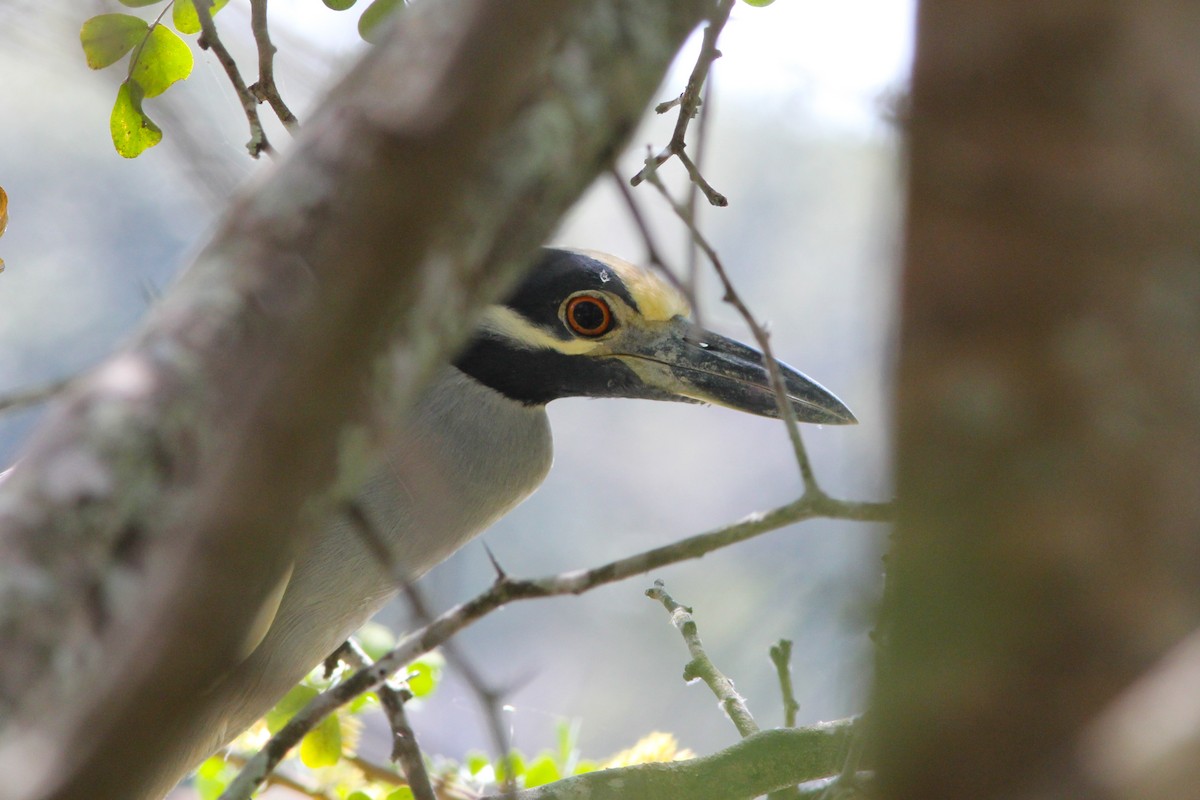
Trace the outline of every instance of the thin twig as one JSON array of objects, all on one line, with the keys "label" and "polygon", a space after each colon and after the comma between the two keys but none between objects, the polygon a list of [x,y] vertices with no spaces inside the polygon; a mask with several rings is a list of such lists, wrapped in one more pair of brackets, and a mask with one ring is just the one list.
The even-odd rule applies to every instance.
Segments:
[{"label": "thin twig", "polygon": [[659,104],[655,110],[661,114],[677,106],[679,110],[674,131],[670,141],[660,153],[648,161],[647,165],[629,181],[635,187],[648,178],[649,174],[673,156],[678,157],[687,170],[690,178],[712,205],[723,207],[728,205],[727,199],[707,182],[693,163],[686,155],[686,136],[688,127],[701,105],[701,93],[712,64],[721,54],[716,44],[733,8],[734,0],[720,0],[715,7],[710,21],[703,34],[701,49],[683,92],[678,98]]},{"label": "thin twig", "polygon": [[[790,664],[792,648],[792,641],[787,639],[780,639],[776,644],[771,646],[769,650],[769,656],[776,669],[782,695],[784,711],[784,727],[790,728],[795,727],[799,705],[795,698],[791,676]],[[775,790],[768,795],[768,800],[794,800],[800,795],[795,785],[784,789]]]},{"label": "thin twig", "polygon": [[268,103],[280,121],[290,133],[295,133],[299,126],[298,120],[281,97],[274,76],[274,56],[277,49],[270,39],[267,8],[268,0],[251,0],[251,29],[257,46],[259,75],[257,82],[247,88],[258,101]]},{"label": "thin twig", "polygon": [[[712,105],[712,82],[705,83],[703,101],[700,107],[695,142],[695,166],[698,175],[705,156]],[[693,294],[698,294],[700,267],[699,248],[689,231],[687,251],[687,282]],[[688,218],[693,226],[697,225],[699,186],[698,182],[692,181],[689,185],[686,208]],[[691,164],[690,158],[685,164]]]},{"label": "thin twig", "polygon": [[221,41],[211,14],[212,0],[195,0],[194,5],[201,28],[201,34],[197,42],[202,49],[210,49],[223,67],[238,97],[250,127],[251,137],[246,146],[251,156],[257,159],[262,152],[270,154],[274,152],[266,136],[257,112],[258,100],[249,90],[241,76],[235,60]]},{"label": "thin twig", "polygon": [[785,727],[794,727],[799,709],[799,705],[795,698],[791,672],[792,641],[788,639],[780,639],[776,644],[771,646],[769,650],[769,656],[776,669],[782,697]]},{"label": "thin twig", "polygon": [[69,377],[52,381],[41,385],[25,388],[0,396],[0,413],[23,408],[45,402],[63,390],[73,378]]},{"label": "thin twig", "polygon": [[641,234],[646,250],[646,263],[658,270],[685,296],[692,308],[696,324],[702,326],[699,303],[696,295],[694,282],[686,283],[667,265],[658,248],[649,226],[635,198],[619,172],[614,165],[609,167],[609,173],[626,204],[635,225]]},{"label": "thin twig", "polygon": [[328,714],[386,680],[393,673],[498,608],[516,601],[580,593],[675,563],[704,556],[709,553],[804,520],[821,517],[860,521],[882,521],[892,518],[893,504],[836,500],[826,495],[807,493],[795,502],[720,528],[590,569],[570,571],[537,579],[520,580],[507,577],[498,578],[490,588],[469,601],[449,609],[424,626],[406,635],[391,652],[312,700],[267,742],[223,793],[220,800],[247,800],[293,746]]},{"label": "thin twig", "polygon": [[392,733],[392,760],[398,762],[407,779],[415,800],[437,800],[413,728],[408,720],[405,705],[412,697],[410,692],[393,690],[380,695],[381,704],[388,718]]},{"label": "thin twig", "polygon": [[[295,779],[283,774],[274,773],[266,780],[269,785],[284,787],[294,792],[316,800],[335,800],[334,795],[306,785]],[[242,753],[227,751],[221,756],[228,762],[240,767],[244,767],[250,758]]]},{"label": "thin twig", "polygon": [[[411,699],[411,693],[395,689],[385,681],[375,689],[392,731],[391,760],[399,763],[415,800],[437,800],[415,734],[408,720],[405,708],[406,702]],[[361,670],[373,662],[352,636],[339,648],[338,655],[348,666]]]},{"label": "thin twig", "polygon": [[794,409],[789,401],[780,369],[771,349],[768,334],[752,315],[733,285],[718,254],[693,221],[689,220],[685,209],[671,195],[651,164],[652,159],[647,159],[646,180],[657,189],[690,231],[695,242],[706,255],[721,281],[724,292],[723,299],[735,307],[750,329],[756,342],[763,354],[764,366],[768,373],[775,396],[777,410],[786,427],[801,475],[806,495],[810,493],[819,495],[823,493],[817,482],[812,465],[802,441]]},{"label": "thin twig", "polygon": [[744,698],[738,694],[732,681],[719,670],[706,652],[700,639],[691,608],[678,603],[668,594],[662,581],[656,580],[652,588],[645,591],[646,596],[661,603],[669,613],[673,624],[680,632],[689,650],[692,659],[685,667],[683,675],[685,682],[701,679],[718,700],[720,705],[743,738],[759,732],[759,728],[745,704]]},{"label": "thin twig", "polygon": [[[501,778],[505,792],[511,793],[515,788],[511,748],[501,712],[505,692],[490,687],[483,677],[449,640],[442,645],[442,651],[448,663],[461,675],[477,698],[488,724],[489,733],[497,752],[497,757],[504,767]],[[364,510],[357,504],[351,504],[348,514],[353,527],[391,577],[396,586],[404,593],[415,616],[422,625],[430,625],[433,615],[421,594],[411,582]],[[489,555],[499,580],[505,579],[506,574],[489,550]]]}]

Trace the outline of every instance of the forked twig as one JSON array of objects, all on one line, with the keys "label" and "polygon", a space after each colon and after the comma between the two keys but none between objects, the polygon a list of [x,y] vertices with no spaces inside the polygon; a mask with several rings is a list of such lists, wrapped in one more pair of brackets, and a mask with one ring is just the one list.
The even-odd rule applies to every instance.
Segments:
[{"label": "forked twig", "polygon": [[714,9],[713,14],[703,34],[701,49],[683,92],[679,97],[656,106],[656,112],[662,114],[677,106],[679,110],[673,135],[667,145],[655,156],[629,182],[635,187],[648,178],[650,173],[674,156],[680,160],[694,185],[698,187],[712,205],[722,207],[729,205],[727,198],[716,190],[704,179],[696,165],[686,154],[686,137],[688,126],[699,110],[702,101],[701,94],[712,64],[721,54],[716,44],[734,6],[734,0],[720,0]]},{"label": "forked twig", "polygon": [[211,14],[212,0],[195,0],[194,5],[201,28],[198,44],[201,48],[211,50],[224,69],[238,97],[250,127],[251,137],[246,146],[251,156],[257,159],[262,152],[273,153],[273,149],[268,140],[257,111],[258,99],[249,91],[231,54],[221,40]]}]

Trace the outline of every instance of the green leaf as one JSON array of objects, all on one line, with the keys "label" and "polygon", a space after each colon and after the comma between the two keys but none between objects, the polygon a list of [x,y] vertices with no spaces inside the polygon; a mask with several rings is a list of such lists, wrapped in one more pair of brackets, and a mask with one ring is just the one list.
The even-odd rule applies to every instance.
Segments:
[{"label": "green leaf", "polygon": [[356,0],[324,0],[325,5],[329,8],[336,11],[343,11],[349,9],[355,4]]},{"label": "green leaf", "polygon": [[147,33],[149,26],[147,22],[138,17],[126,14],[105,14],[89,18],[81,27],[80,38],[88,66],[92,69],[101,69],[116,62],[143,40]]},{"label": "green leaf", "polygon": [[326,717],[300,741],[299,754],[301,760],[309,769],[336,765],[342,756],[342,738],[340,721],[336,713]]},{"label": "green leaf", "polygon": [[581,760],[576,765],[572,775],[579,775],[589,773],[598,770],[600,766],[598,762],[590,760]]},{"label": "green leaf", "polygon": [[479,772],[490,765],[490,760],[486,753],[478,751],[470,751],[465,755],[464,763],[469,773],[473,776],[478,775]]},{"label": "green leaf", "polygon": [[119,0],[120,3],[125,6],[134,8],[152,5],[162,2],[164,0]]},{"label": "green leaf", "polygon": [[415,698],[421,698],[429,696],[436,688],[440,682],[442,670],[444,662],[440,656],[434,653],[430,653],[424,658],[408,665],[407,670],[408,674],[407,683],[409,689]]},{"label": "green leaf", "polygon": [[364,40],[373,44],[381,38],[385,26],[381,26],[382,22],[389,18],[394,11],[403,5],[403,0],[375,0],[365,9],[359,20],[358,27],[360,35]]},{"label": "green leaf", "polygon": [[532,788],[554,782],[561,778],[560,770],[549,753],[542,753],[527,766],[524,773],[524,788]]},{"label": "green leaf", "polygon": [[115,148],[120,155],[127,158],[134,158],[160,142],[162,138],[162,131],[142,110],[143,93],[141,87],[133,80],[126,80],[119,88],[116,101],[110,119],[110,131]]},{"label": "green leaf", "polygon": [[174,83],[188,77],[193,67],[193,56],[187,44],[174,33],[162,25],[155,25],[150,31],[145,44],[135,56],[136,60],[132,66],[131,77],[142,87],[145,97],[154,97],[161,94]]},{"label": "green leaf", "polygon": [[372,692],[367,692],[359,695],[347,704],[345,708],[346,712],[351,715],[357,715],[366,710],[376,708],[380,705],[377,696]]},{"label": "green leaf", "polygon": [[220,756],[213,756],[202,763],[195,773],[194,784],[196,790],[202,800],[216,800],[235,776],[237,771],[235,767]]},{"label": "green leaf", "polygon": [[375,800],[372,796],[361,790],[356,790],[349,794],[344,800]]},{"label": "green leaf", "polygon": [[414,794],[411,788],[407,786],[402,786],[393,791],[386,796],[385,800],[414,800]]},{"label": "green leaf", "polygon": [[520,751],[513,749],[509,754],[507,759],[498,759],[494,764],[497,783],[504,783],[508,778],[508,771],[511,767],[513,778],[523,776],[526,767],[524,758]]},{"label": "green leaf", "polygon": [[746,4],[755,7],[765,7],[771,5],[775,0],[743,0]]},{"label": "green leaf", "polygon": [[[174,27],[181,33],[188,34],[195,34],[200,32],[201,28],[199,20],[193,0],[175,0],[172,15]],[[210,15],[214,16],[227,4],[229,0],[213,0],[210,9]]]},{"label": "green leaf", "polygon": [[264,720],[272,736],[285,726],[289,720],[314,698],[319,693],[315,688],[300,684],[295,686],[265,715]]}]

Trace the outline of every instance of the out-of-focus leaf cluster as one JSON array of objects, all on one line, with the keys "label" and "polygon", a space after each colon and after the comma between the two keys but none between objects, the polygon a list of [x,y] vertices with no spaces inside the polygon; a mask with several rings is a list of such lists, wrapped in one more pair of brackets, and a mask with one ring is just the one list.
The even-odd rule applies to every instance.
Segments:
[{"label": "out-of-focus leaf cluster", "polygon": [[[558,725],[556,747],[531,755],[513,749],[507,758],[494,758],[481,751],[470,751],[461,761],[437,755],[426,756],[430,777],[440,798],[472,797],[499,787],[510,773],[517,788],[531,788],[601,768],[692,757],[690,752],[679,750],[671,734],[651,733],[631,748],[601,762],[581,758],[578,744],[580,723],[563,721]],[[397,772],[392,780],[386,780],[378,769],[364,771],[358,748],[363,715],[381,713],[379,698],[368,692],[329,717],[308,733],[278,771],[317,793],[346,800],[409,800],[414,796]],[[197,771],[193,781],[202,800],[215,800],[232,780],[246,757],[261,747],[319,693],[336,685],[353,671],[343,665],[326,677],[323,668],[314,671],[300,684],[293,688],[267,715],[229,747],[226,753],[209,758]],[[445,660],[434,651],[406,666],[404,686],[413,697],[408,703],[416,705],[436,691],[441,681]],[[379,659],[394,647],[397,638],[386,627],[372,622],[360,629],[355,638],[369,658]]]}]

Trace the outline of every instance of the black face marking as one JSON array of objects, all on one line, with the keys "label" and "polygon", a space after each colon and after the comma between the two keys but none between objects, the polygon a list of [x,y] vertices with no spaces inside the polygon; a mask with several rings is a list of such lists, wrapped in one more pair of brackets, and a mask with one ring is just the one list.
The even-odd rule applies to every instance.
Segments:
[{"label": "black face marking", "polygon": [[646,387],[638,376],[620,360],[563,354],[552,350],[515,348],[503,340],[484,335],[476,339],[455,363],[456,367],[485,385],[525,405],[541,405],[558,398],[583,396],[596,397],[636,397],[654,399],[676,399],[668,394]]},{"label": "black face marking", "polygon": [[[541,405],[558,398],[581,396],[683,400],[669,393],[647,385],[620,359],[566,354],[551,349],[522,347],[499,334],[484,329],[479,332],[454,363],[457,368],[490,388],[526,405]],[[610,293],[637,309],[637,305],[617,273],[610,267],[591,257],[562,250],[544,249],[539,262],[528,277],[504,303],[537,327],[565,341],[587,337],[571,330],[560,315],[564,302],[580,293]],[[595,329],[601,321],[603,310],[577,305],[578,325],[585,330]],[[614,317],[603,333],[618,326]]]},{"label": "black face marking", "polygon": [[619,297],[637,311],[638,306],[620,278],[612,268],[589,256],[558,249],[544,248],[540,259],[529,275],[506,300],[505,304],[533,323],[563,340],[569,340],[575,336],[562,322],[559,316],[561,306],[571,295],[584,291],[604,291]]}]

